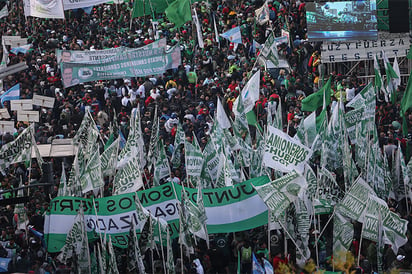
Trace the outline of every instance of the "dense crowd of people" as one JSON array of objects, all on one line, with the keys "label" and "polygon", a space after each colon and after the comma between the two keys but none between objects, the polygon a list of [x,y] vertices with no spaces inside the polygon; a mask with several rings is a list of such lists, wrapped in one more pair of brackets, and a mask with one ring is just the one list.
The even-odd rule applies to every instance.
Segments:
[{"label": "dense crowd of people", "polygon": [[[4,78],[2,82],[3,92],[16,84],[20,84],[20,99],[30,99],[36,94],[55,98],[54,108],[35,107],[40,113],[39,123],[35,123],[35,137],[37,144],[51,144],[54,139],[72,138],[76,133],[87,110],[91,112],[104,142],[109,139],[111,122],[116,118],[123,136],[127,139],[132,108],[140,107],[143,139],[148,152],[156,104],[160,123],[159,138],[164,142],[167,155],[171,158],[177,123],[181,123],[187,139],[196,136],[202,149],[206,145],[213,123],[218,97],[222,101],[227,114],[233,117],[233,103],[254,71],[261,70],[260,97],[253,108],[260,127],[265,128],[267,114],[274,102],[282,101],[284,130],[293,137],[300,122],[309,113],[301,111],[301,100],[319,89],[320,43],[309,43],[306,38],[305,0],[269,0],[270,22],[263,25],[255,24],[255,10],[263,5],[262,1],[227,0],[194,3],[202,28],[205,48],[198,48],[195,28],[190,21],[178,30],[161,14],[130,19],[132,3],[95,5],[88,14],[83,9],[66,11],[66,20],[41,19],[24,16],[22,1],[10,2],[9,15],[0,20],[0,32],[4,35],[19,35],[27,38],[32,48],[25,54],[9,54],[9,65],[26,62],[29,68]],[[51,187],[41,186],[23,190],[29,200],[23,204],[29,220],[26,227],[17,227],[14,206],[2,204],[0,223],[0,258],[10,258],[9,271],[36,273],[63,273],[71,270],[55,260],[55,254],[48,254],[39,232],[43,231],[44,214],[51,200],[56,197],[63,163],[68,175],[74,157],[44,159],[53,165],[52,182],[48,180],[34,159],[29,167],[26,163],[13,164],[0,179],[3,199],[16,197],[18,185],[34,185],[39,183],[53,183]],[[96,50],[120,47],[136,48],[153,43],[156,34],[167,39],[168,46],[180,44],[182,59],[180,68],[169,70],[164,74],[138,78],[92,82],[64,88],[61,79],[61,74],[55,53],[55,49],[82,50]],[[251,250],[259,257],[270,259],[276,271],[285,267],[294,272],[293,256],[296,252],[291,241],[286,252],[282,231],[272,231],[268,247],[267,227],[239,233],[212,235],[210,249],[203,242],[197,247],[194,259],[183,259],[185,273],[234,273],[240,255],[242,273],[251,273]],[[383,98],[377,98],[376,120],[381,148],[388,144],[397,147],[398,141],[407,156],[407,144],[411,145],[412,114],[407,116],[409,135],[402,133],[399,103],[406,83],[401,83],[396,104],[386,103]],[[259,49],[255,48],[254,41],[262,45],[272,31],[279,38],[283,30],[289,31],[289,43],[278,44],[279,57],[287,61],[290,67],[267,69],[258,59]],[[367,85],[355,72],[350,75],[341,75],[331,71],[333,100],[349,102]],[[408,267],[412,261],[411,242],[400,249],[401,257],[391,253],[388,247],[385,264],[386,270],[395,267]],[[17,122],[17,112],[10,109],[10,101],[3,103],[15,124],[15,131],[1,135],[0,146],[13,141],[29,123]],[[366,274],[376,269],[376,248],[373,243],[363,245],[361,264]],[[214,20],[216,20],[217,32],[222,33],[236,26],[241,26],[242,42],[235,51],[233,43],[215,36]],[[187,178],[183,164],[172,168],[170,177],[165,180],[181,183]],[[326,254],[331,255],[332,231],[326,231],[318,248]],[[127,258],[123,250],[117,250],[119,271],[126,274]],[[143,166],[145,189],[153,186],[153,170]],[[356,256],[360,232],[356,227],[352,253]],[[104,196],[111,196],[112,182],[106,177]],[[324,255],[320,264],[325,268],[331,268],[330,259]],[[176,247],[176,272],[181,269],[178,247]],[[147,258],[147,269],[157,273],[158,264],[152,265]],[[151,19],[159,21],[158,32],[153,31]],[[391,206],[396,212],[400,207],[396,201],[390,200]],[[411,216],[402,212],[404,218],[411,220]],[[313,245],[312,258],[317,253]],[[328,220],[321,218],[324,226]],[[164,270],[161,263],[159,273]],[[408,234],[412,232],[410,224]]]}]

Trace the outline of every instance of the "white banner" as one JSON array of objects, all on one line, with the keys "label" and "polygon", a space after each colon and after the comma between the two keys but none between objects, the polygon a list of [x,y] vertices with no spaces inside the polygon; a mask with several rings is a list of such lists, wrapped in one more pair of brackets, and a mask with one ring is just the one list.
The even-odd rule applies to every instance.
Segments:
[{"label": "white banner", "polygon": [[37,111],[28,111],[22,110],[17,112],[17,119],[18,121],[33,122],[39,122],[39,112]]},{"label": "white banner", "polygon": [[64,10],[68,10],[82,8],[89,7],[105,3],[112,1],[110,0],[63,0]]},{"label": "white banner", "polygon": [[41,18],[43,18],[64,19],[64,13],[62,0],[24,0],[24,13],[26,17],[31,16]]},{"label": "white banner", "polygon": [[410,47],[410,42],[408,36],[406,35],[402,38],[379,39],[375,41],[368,40],[360,41],[336,42],[324,42],[322,46],[321,61],[324,63],[345,62],[350,61],[373,60],[373,56],[377,55],[382,60],[382,52],[383,50],[388,58],[398,57],[402,57],[408,54]]},{"label": "white banner", "polygon": [[266,142],[265,149],[263,157],[263,161],[264,165],[283,172],[290,172],[295,170],[302,174],[306,163],[312,155],[312,151],[308,148],[281,131],[271,126],[268,126],[268,133],[266,137]]}]

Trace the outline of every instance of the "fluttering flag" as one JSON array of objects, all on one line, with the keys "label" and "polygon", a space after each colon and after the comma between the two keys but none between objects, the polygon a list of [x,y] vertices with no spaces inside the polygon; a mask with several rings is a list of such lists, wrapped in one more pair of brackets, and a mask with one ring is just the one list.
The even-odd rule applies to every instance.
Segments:
[{"label": "fluttering flag", "polygon": [[261,264],[259,262],[256,257],[254,253],[252,255],[253,260],[252,258],[252,274],[265,274],[265,270]]},{"label": "fluttering flag", "polygon": [[262,7],[256,10],[255,11],[255,15],[256,21],[259,25],[263,25],[269,21],[269,9],[267,1],[266,0]]},{"label": "fluttering flag", "polygon": [[173,2],[166,8],[165,13],[169,21],[175,24],[175,27],[178,28],[182,26],[185,23],[192,20],[190,4],[190,0],[176,0]]},{"label": "fluttering flag", "polygon": [[412,106],[412,71],[409,77],[407,85],[405,89],[404,94],[401,101],[401,109],[400,114],[402,118],[403,116],[403,132],[404,136],[407,136],[408,132],[408,128],[405,115],[406,115],[406,113]]},{"label": "fluttering flag", "polygon": [[12,48],[11,48],[10,52],[11,52],[16,55],[20,54],[18,53],[26,54],[32,46],[32,44],[28,44],[26,45],[22,45],[18,47]]},{"label": "fluttering flag", "polygon": [[197,38],[199,46],[199,48],[204,48],[204,44],[202,31],[199,20],[196,9],[195,7],[193,10],[193,20],[195,23],[197,34]]},{"label": "fluttering flag", "polygon": [[61,173],[60,182],[58,190],[58,196],[65,196],[67,192],[67,183],[66,174],[64,166],[64,162],[62,162],[62,169]]},{"label": "fluttering flag", "polygon": [[27,18],[29,16],[41,18],[60,19],[64,19],[64,15],[63,2],[62,0],[51,0],[45,1],[29,0],[25,0],[23,1],[24,7],[24,14]]},{"label": "fluttering flag", "polygon": [[383,85],[383,81],[381,76],[379,63],[376,55],[374,55],[374,66],[375,78],[374,83],[376,91],[383,94],[386,102],[389,102],[389,97],[386,90],[385,86]]},{"label": "fluttering flag", "polygon": [[389,93],[391,100],[392,104],[394,104],[396,100],[397,95],[396,94],[397,85],[395,84],[397,83],[396,79],[400,79],[400,73],[399,76],[390,63],[384,51],[382,51],[383,58],[384,62],[384,64],[387,80],[387,90]]},{"label": "fluttering flag", "polygon": [[4,93],[0,96],[1,103],[2,107],[4,106],[3,104],[5,101],[18,100],[20,99],[20,84],[17,84],[15,85],[9,89]]},{"label": "fluttering flag", "polygon": [[271,33],[267,38],[261,50],[259,57],[261,57],[268,61],[271,61],[275,67],[276,66],[279,64],[279,58],[277,48],[277,43],[275,37],[273,33]]},{"label": "fluttering flag", "polygon": [[0,64],[0,68],[6,68],[8,63],[9,63],[9,53],[3,40],[2,42],[2,46],[3,50],[2,59]]},{"label": "fluttering flag", "polygon": [[217,103],[216,116],[216,120],[218,124],[221,128],[226,129],[231,127],[231,124],[229,119],[226,114],[225,110],[220,100],[220,98],[217,98]]},{"label": "fluttering flag", "polygon": [[258,70],[249,80],[242,90],[241,94],[238,97],[235,101],[233,105],[233,110],[235,114],[236,115],[240,115],[239,108],[239,103],[242,102],[243,104],[243,113],[245,114],[253,110],[255,103],[259,98],[260,92],[260,70]]},{"label": "fluttering flag", "polygon": [[0,11],[0,19],[4,17],[7,17],[9,14],[7,4],[6,2],[4,6]]},{"label": "fluttering flag", "polygon": [[0,150],[0,172],[5,175],[7,170],[8,166],[14,163],[24,162],[30,160],[32,155],[32,149],[38,149],[36,143],[33,143],[33,134],[34,128],[33,130],[34,125],[32,125],[27,128],[13,141],[3,145]]},{"label": "fluttering flag", "polygon": [[233,28],[219,35],[222,37],[228,40],[233,43],[237,44],[241,44],[242,42],[242,40],[241,33],[239,25],[238,27]]},{"label": "fluttering flag", "polygon": [[324,103],[324,101],[326,106],[330,104],[331,102],[331,98],[330,94],[331,88],[331,76],[329,79],[322,88],[321,88],[316,92],[308,96],[301,101],[302,105],[301,110],[304,111],[313,111],[317,110],[321,105],[322,107]]}]

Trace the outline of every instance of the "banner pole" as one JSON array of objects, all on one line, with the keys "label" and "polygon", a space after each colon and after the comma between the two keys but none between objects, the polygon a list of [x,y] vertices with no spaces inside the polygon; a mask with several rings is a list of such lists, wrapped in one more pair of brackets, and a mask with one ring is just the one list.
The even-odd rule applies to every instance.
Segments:
[{"label": "banner pole", "polygon": [[321,237],[325,230],[328,225],[333,218],[335,214],[335,209],[332,214],[329,218],[327,222],[322,230],[319,235],[319,239]]},{"label": "banner pole", "polygon": [[158,221],[158,228],[159,232],[160,246],[161,250],[162,260],[163,265],[164,273],[167,273],[166,270],[165,258],[163,246],[162,234],[159,220],[159,217],[156,218],[158,218],[157,223]]}]

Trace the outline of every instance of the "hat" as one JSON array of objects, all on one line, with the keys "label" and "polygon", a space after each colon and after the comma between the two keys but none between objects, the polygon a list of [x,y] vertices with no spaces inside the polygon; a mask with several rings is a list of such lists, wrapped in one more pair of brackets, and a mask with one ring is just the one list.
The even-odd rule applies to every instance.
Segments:
[{"label": "hat", "polygon": [[392,124],[393,128],[396,130],[400,129],[401,126],[399,122],[397,121],[393,121]]},{"label": "hat", "polygon": [[403,255],[399,255],[395,258],[399,261],[401,261],[406,257]]}]

